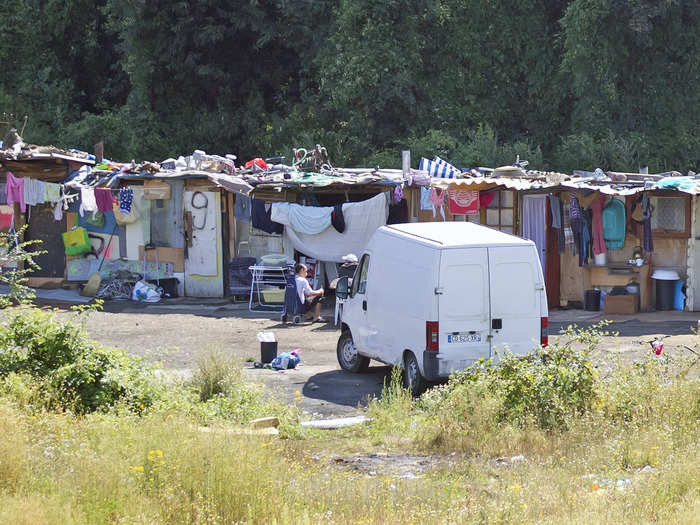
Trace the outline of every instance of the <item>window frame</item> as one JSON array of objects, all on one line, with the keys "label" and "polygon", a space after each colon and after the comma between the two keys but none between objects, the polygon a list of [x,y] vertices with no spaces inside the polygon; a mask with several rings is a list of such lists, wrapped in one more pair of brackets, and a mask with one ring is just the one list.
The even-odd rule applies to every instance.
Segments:
[{"label": "window frame", "polygon": [[[368,271],[370,260],[370,254],[364,254],[361,259],[354,275],[351,292],[352,290],[351,296],[355,296],[357,294],[366,295],[366,286]],[[365,278],[362,282],[362,272],[366,268]],[[362,291],[360,291],[360,286],[363,281],[365,285]]]},{"label": "window frame", "polygon": [[[667,238],[686,239],[691,237],[691,199],[690,195],[685,195],[675,191],[657,191],[649,193],[649,198],[653,199],[658,197],[684,199],[685,201],[685,229],[681,231],[677,230],[653,229],[652,232],[652,237],[661,238]],[[653,200],[651,205],[654,205]]]},{"label": "window frame", "polygon": [[[498,192],[498,206],[487,206],[480,209],[479,219],[481,225],[506,233],[513,235],[520,235],[519,226],[520,222],[519,217],[519,194],[516,190],[505,188],[500,188],[492,191]],[[487,210],[498,210],[498,225],[490,225],[487,221]],[[502,216],[503,210],[512,210],[512,224],[508,225],[502,224]],[[502,205],[504,192],[510,192],[512,195],[512,206],[508,207]],[[510,232],[504,230],[503,228],[511,228]]]}]

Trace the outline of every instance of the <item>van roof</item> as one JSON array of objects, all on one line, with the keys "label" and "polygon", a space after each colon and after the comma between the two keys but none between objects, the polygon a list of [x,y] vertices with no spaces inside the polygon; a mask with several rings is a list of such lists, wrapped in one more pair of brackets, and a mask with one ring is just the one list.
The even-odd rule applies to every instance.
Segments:
[{"label": "van roof", "polygon": [[424,223],[396,224],[380,228],[390,234],[421,240],[427,244],[438,244],[445,247],[467,247],[502,246],[533,245],[532,241],[476,224],[464,222],[430,222]]}]

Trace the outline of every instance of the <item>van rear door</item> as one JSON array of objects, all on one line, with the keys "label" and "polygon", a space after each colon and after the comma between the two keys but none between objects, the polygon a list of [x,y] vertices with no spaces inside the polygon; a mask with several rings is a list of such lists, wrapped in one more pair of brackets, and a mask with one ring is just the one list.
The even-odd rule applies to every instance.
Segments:
[{"label": "van rear door", "polygon": [[465,368],[481,357],[490,358],[490,337],[489,322],[490,316],[489,295],[488,256],[486,248],[462,248],[441,250],[438,296],[439,328],[439,373],[443,375]]},{"label": "van rear door", "polygon": [[541,317],[546,317],[545,288],[540,262],[535,247],[531,245],[492,247],[488,248],[490,276],[492,345],[494,351],[503,351],[506,346],[515,354],[524,354],[529,352],[540,342],[541,330]]}]

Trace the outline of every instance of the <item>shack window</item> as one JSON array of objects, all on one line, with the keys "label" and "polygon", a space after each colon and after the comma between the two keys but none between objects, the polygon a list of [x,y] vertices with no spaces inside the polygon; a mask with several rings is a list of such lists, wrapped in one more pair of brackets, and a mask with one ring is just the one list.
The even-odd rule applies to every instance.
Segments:
[{"label": "shack window", "polygon": [[488,193],[493,195],[485,210],[481,210],[483,214],[481,222],[487,226],[508,233],[513,234],[516,230],[516,222],[515,218],[517,217],[516,202],[514,191],[508,190],[496,190]]},{"label": "shack window", "polygon": [[650,200],[652,207],[652,213],[651,222],[652,230],[655,236],[680,237],[688,237],[690,233],[690,200],[685,197],[657,196],[652,196]]}]

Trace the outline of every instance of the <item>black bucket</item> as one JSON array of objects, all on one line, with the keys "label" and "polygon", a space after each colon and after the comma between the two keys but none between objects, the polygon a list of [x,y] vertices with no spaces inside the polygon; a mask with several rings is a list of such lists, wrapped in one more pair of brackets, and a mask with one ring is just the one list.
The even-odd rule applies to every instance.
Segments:
[{"label": "black bucket", "polygon": [[264,364],[269,363],[277,357],[277,340],[272,342],[261,342],[261,348],[260,346],[261,354],[261,362]]},{"label": "black bucket", "polygon": [[656,279],[656,310],[674,310],[674,300],[676,280],[666,280]]},{"label": "black bucket", "polygon": [[600,311],[600,300],[601,294],[600,290],[586,290],[585,295],[584,310],[591,311]]}]

